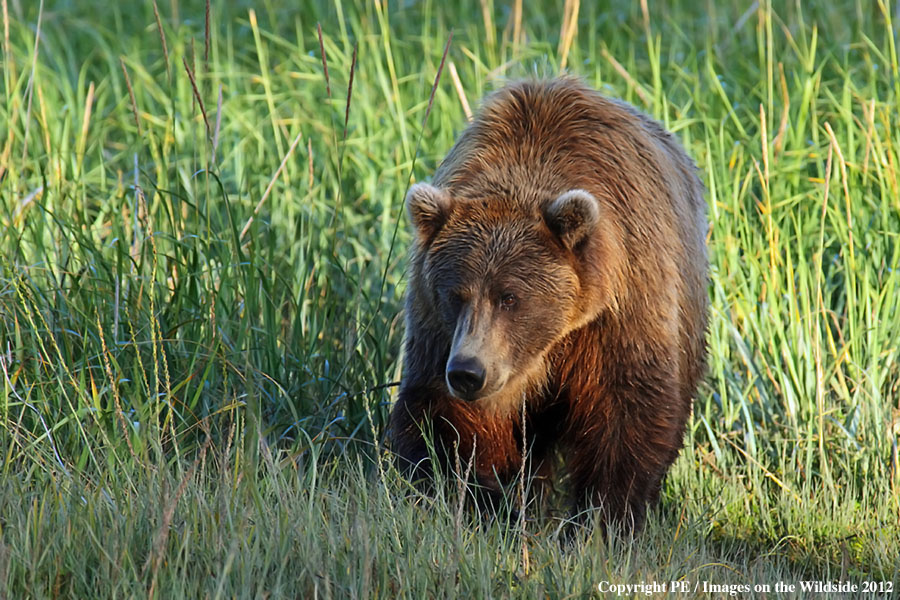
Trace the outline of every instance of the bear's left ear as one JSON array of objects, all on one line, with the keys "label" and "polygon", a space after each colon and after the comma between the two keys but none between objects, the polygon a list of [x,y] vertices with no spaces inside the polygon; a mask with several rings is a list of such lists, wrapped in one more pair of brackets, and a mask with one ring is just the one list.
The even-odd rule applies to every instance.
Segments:
[{"label": "bear's left ear", "polygon": [[450,200],[448,195],[445,191],[426,183],[416,183],[410,187],[405,200],[406,208],[410,219],[417,232],[423,240],[429,240],[440,229],[446,219],[449,210]]},{"label": "bear's left ear", "polygon": [[599,220],[599,207],[596,198],[586,191],[578,189],[565,192],[546,206],[544,210],[544,218],[550,230],[559,237],[565,247],[572,250],[593,231]]}]

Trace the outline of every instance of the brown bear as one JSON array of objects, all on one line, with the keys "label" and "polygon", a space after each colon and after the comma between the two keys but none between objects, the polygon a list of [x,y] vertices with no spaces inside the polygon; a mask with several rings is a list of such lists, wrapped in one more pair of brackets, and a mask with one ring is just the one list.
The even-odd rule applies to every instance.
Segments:
[{"label": "brown bear", "polygon": [[405,199],[415,235],[409,263],[403,378],[391,417],[392,449],[411,475],[431,473],[426,437],[432,439],[442,468],[472,461],[478,484],[498,495],[518,475],[525,449],[534,465],[559,449],[577,507],[601,506],[603,518],[641,527],[648,504],[657,498],[664,475],[678,453],[695,391],[704,369],[707,314],[706,205],[696,167],[673,136],[658,123],[624,102],[604,97],[574,78],[515,82],[490,95],[437,170],[431,184],[413,184]]}]

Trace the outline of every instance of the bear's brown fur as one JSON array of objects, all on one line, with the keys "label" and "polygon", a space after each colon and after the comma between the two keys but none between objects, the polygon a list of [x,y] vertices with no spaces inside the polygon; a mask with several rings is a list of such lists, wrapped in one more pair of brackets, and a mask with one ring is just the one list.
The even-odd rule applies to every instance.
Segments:
[{"label": "bear's brown fur", "polygon": [[706,216],[703,189],[694,165],[674,137],[653,120],[626,104],[600,95],[573,78],[513,83],[490,96],[433,176],[433,184],[415,184],[405,200],[416,234],[410,257],[403,381],[391,416],[392,448],[405,466],[420,474],[430,470],[424,434],[432,436],[442,467],[452,467],[456,451],[463,466],[473,456],[477,482],[496,493],[519,472],[525,446],[533,463],[541,462],[552,448],[560,448],[577,505],[601,506],[607,519],[630,519],[639,528],[648,503],[657,499],[662,479],[679,450],[696,387],[704,369],[707,310]]}]

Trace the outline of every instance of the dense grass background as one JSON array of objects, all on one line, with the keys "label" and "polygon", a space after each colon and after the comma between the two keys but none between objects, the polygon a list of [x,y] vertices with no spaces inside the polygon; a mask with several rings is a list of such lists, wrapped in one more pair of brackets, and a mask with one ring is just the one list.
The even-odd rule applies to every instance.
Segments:
[{"label": "dense grass background", "polygon": [[[236,2],[177,0],[100,7],[93,2],[0,0],[3,26],[0,113],[0,452],[0,597],[585,596],[600,582],[672,581],[723,585],[797,583],[802,579],[876,581],[900,590],[900,366],[900,123],[896,9],[886,1],[778,2],[557,3],[457,0],[441,2]],[[709,191],[712,318],[709,374],[700,391],[683,452],[667,481],[662,504],[636,541],[562,529],[559,520],[535,516],[517,527],[473,517],[459,507],[464,492],[455,486],[432,500],[410,492],[381,453],[388,406],[400,376],[401,308],[407,235],[401,200],[410,181],[427,178],[483,94],[511,78],[564,70],[647,111],[676,132],[698,164]],[[429,114],[432,89],[452,29],[452,41]]]}]

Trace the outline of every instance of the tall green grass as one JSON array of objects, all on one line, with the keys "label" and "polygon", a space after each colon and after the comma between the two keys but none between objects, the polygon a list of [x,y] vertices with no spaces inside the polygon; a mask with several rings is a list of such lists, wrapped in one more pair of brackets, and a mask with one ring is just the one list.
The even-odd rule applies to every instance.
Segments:
[{"label": "tall green grass", "polygon": [[[447,2],[227,3],[174,0],[104,8],[78,1],[0,2],[3,24],[0,114],[0,415],[0,595],[21,596],[549,596],[587,595],[599,582],[684,581],[737,585],[811,579],[884,581],[900,590],[900,369],[897,362],[900,340],[900,80],[897,18],[887,0],[820,3],[676,2],[543,5],[466,0]],[[409,490],[383,454],[386,417],[400,372],[401,306],[408,235],[400,202],[410,181],[428,178],[482,95],[511,78],[558,73],[563,65],[606,93],[633,102],[675,132],[696,160],[708,189],[712,302],[709,372],[699,394],[681,457],[667,480],[662,504],[635,543],[565,526],[533,513],[521,529],[461,512],[457,486],[431,500]]]}]

